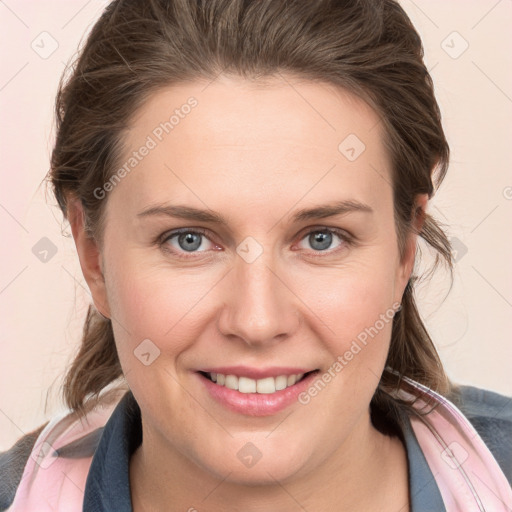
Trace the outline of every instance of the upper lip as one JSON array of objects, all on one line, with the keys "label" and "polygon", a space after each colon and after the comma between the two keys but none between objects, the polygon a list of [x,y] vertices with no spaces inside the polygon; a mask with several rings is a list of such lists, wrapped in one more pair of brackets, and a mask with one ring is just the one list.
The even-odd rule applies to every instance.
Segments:
[{"label": "upper lip", "polygon": [[240,366],[229,366],[215,367],[201,368],[196,371],[200,372],[209,373],[214,373],[226,375],[231,375],[247,377],[256,380],[271,377],[275,377],[283,375],[289,375],[304,374],[315,370],[315,368],[295,367],[277,367],[257,368],[238,365]]}]

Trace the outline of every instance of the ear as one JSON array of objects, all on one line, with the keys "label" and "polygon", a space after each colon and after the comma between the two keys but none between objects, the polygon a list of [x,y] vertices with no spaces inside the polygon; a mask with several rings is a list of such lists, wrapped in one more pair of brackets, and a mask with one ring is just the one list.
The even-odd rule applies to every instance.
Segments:
[{"label": "ear", "polygon": [[97,310],[105,317],[110,318],[110,310],[108,304],[100,251],[96,240],[87,235],[85,228],[85,217],[82,204],[79,199],[73,197],[69,199],[67,215],[69,220],[83,275],[91,292],[94,304]]},{"label": "ear", "polygon": [[412,224],[412,228],[405,243],[405,248],[403,257],[398,269],[397,280],[397,285],[399,296],[396,301],[400,302],[404,291],[411,276],[414,267],[418,235],[421,231],[424,223],[426,210],[428,202],[428,194],[418,194],[415,199],[415,204],[413,212]]}]

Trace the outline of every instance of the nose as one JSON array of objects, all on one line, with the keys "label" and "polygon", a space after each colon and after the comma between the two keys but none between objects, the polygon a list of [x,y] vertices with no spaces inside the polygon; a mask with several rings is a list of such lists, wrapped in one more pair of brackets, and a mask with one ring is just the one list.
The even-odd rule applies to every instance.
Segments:
[{"label": "nose", "polygon": [[250,346],[259,347],[264,347],[281,342],[295,333],[300,323],[299,298],[295,295],[286,273],[281,266],[276,266],[273,260],[264,253],[250,264],[242,258],[236,258],[235,267],[223,284],[223,307],[218,320],[218,329],[227,337],[241,340]]}]

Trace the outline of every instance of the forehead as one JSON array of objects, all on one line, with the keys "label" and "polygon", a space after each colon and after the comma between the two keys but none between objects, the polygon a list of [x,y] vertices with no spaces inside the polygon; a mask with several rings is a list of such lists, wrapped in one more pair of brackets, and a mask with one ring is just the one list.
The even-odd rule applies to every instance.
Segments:
[{"label": "forehead", "polygon": [[154,93],[134,116],[124,137],[125,152],[120,166],[127,163],[134,153],[146,146],[143,157],[138,156],[126,179],[117,185],[112,195],[122,195],[126,204],[142,206],[175,198],[213,208],[215,198],[235,189],[240,200],[265,207],[267,201],[297,201],[306,193],[305,201],[316,201],[327,193],[337,199],[344,193],[363,196],[365,201],[378,200],[384,184],[389,187],[389,161],[382,140],[381,127],[378,114],[361,99],[331,84],[281,77],[260,83],[243,79],[221,76],[212,82],[200,81],[176,84]]},{"label": "forehead", "polygon": [[[271,145],[276,148],[279,143],[284,145],[301,140],[316,145],[323,141],[325,147],[337,149],[338,141],[345,135],[352,133],[369,142],[380,136],[379,116],[366,102],[346,90],[328,83],[299,80],[291,77],[268,79],[263,83],[222,75],[211,82],[201,81],[176,84],[153,93],[133,117],[126,140],[135,144],[140,136],[152,133],[157,138],[172,134],[173,139],[197,143],[200,135],[202,145],[215,146],[229,143],[250,149],[254,142]],[[171,131],[165,129],[164,125],[170,121]]]}]

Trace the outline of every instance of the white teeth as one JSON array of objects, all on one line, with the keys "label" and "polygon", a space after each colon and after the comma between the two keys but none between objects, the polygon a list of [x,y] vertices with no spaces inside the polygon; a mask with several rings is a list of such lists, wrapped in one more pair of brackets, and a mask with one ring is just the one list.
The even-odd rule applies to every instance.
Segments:
[{"label": "white teeth", "polygon": [[275,380],[272,376],[267,378],[259,379],[256,383],[256,389],[258,393],[269,394],[273,393],[276,391]]},{"label": "white teeth", "polygon": [[211,380],[219,385],[224,386],[230,389],[237,390],[242,393],[250,393],[271,394],[293,385],[302,378],[305,374],[283,375],[275,377],[269,377],[257,380],[246,377],[238,377],[234,375],[225,375],[213,372],[208,374]]},{"label": "white teeth", "polygon": [[257,383],[255,380],[245,377],[240,377],[238,380],[238,390],[243,393],[255,393],[257,389]]},{"label": "white teeth", "polygon": [[287,386],[287,376],[283,375],[275,378],[275,386],[276,390],[281,390],[286,388]]},{"label": "white teeth", "polygon": [[234,375],[227,375],[225,378],[225,387],[230,388],[228,389],[238,390],[238,378]]}]

